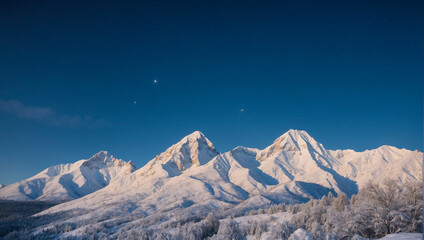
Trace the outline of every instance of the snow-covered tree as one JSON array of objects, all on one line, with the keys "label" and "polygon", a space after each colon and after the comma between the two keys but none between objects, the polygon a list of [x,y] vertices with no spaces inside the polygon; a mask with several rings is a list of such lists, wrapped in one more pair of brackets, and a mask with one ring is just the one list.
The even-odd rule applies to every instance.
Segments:
[{"label": "snow-covered tree", "polygon": [[273,224],[271,228],[270,229],[270,239],[288,239],[291,234],[295,231],[295,228],[293,224],[287,221],[285,221],[274,225]]},{"label": "snow-covered tree", "polygon": [[229,219],[222,222],[221,223],[218,230],[218,231],[219,232],[210,239],[221,240],[240,240],[244,239],[244,237],[238,225],[234,220],[230,219]]},{"label": "snow-covered tree", "polygon": [[348,203],[348,199],[345,193],[339,193],[337,197],[338,198],[335,198],[332,204],[336,211],[343,211],[345,207],[346,207]]}]

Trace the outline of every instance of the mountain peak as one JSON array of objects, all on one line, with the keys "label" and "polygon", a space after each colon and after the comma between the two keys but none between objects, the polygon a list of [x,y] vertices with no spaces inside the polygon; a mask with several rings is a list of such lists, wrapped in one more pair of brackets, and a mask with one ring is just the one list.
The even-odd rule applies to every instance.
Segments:
[{"label": "mountain peak", "polygon": [[155,158],[155,161],[164,165],[175,166],[179,171],[183,171],[193,166],[198,166],[203,165],[210,161],[214,157],[218,155],[218,153],[211,142],[200,131],[196,131],[181,139],[178,143],[174,144],[165,151]]},{"label": "mountain peak", "polygon": [[112,155],[107,151],[103,150],[101,151],[100,151],[92,156],[90,159],[92,158],[101,157],[99,158],[103,157],[107,157]]},{"label": "mountain peak", "polygon": [[303,130],[291,129],[289,130],[280,137],[280,138],[284,136],[298,137],[311,138],[312,138],[307,132]]},{"label": "mountain peak", "polygon": [[101,168],[105,166],[114,166],[114,165],[118,166],[122,166],[128,163],[126,163],[126,162],[121,159],[116,158],[108,152],[103,150],[97,153],[83,163],[84,166],[94,168]]},{"label": "mountain peak", "polygon": [[194,132],[184,137],[181,141],[182,141],[186,139],[196,140],[197,139],[207,139],[203,133],[199,131],[194,131]]},{"label": "mountain peak", "polygon": [[281,152],[293,152],[310,151],[310,148],[319,153],[323,154],[325,150],[322,145],[314,140],[306,131],[291,129],[285,133],[275,140],[272,145],[269,146],[260,152],[257,157],[258,160],[263,160],[274,154],[278,154]]},{"label": "mountain peak", "polygon": [[112,160],[113,156],[106,151],[103,150],[95,154],[90,158],[86,161],[95,162],[106,162]]},{"label": "mountain peak", "polygon": [[300,150],[306,148],[308,144],[313,145],[317,145],[318,143],[306,132],[307,131],[290,129],[290,130],[285,133],[274,141],[273,145],[278,145],[282,148],[288,150],[295,150],[292,148],[296,148],[298,150]]},{"label": "mountain peak", "polygon": [[100,151],[88,159],[83,159],[72,163],[55,165],[47,168],[41,172],[29,178],[14,184],[4,187],[0,186],[0,198],[4,199],[19,200],[38,200],[59,201],[76,199],[96,191],[106,186],[114,179],[133,172],[137,169],[132,162],[126,162],[120,159],[115,158],[106,151]]},{"label": "mountain peak", "polygon": [[294,129],[290,129],[285,133],[294,133],[299,134],[304,133],[302,134],[306,133],[307,135],[307,132],[303,130]]},{"label": "mountain peak", "polygon": [[172,148],[176,146],[183,145],[188,143],[190,146],[191,147],[198,147],[193,145],[195,144],[193,143],[197,143],[198,146],[204,145],[207,149],[208,148],[213,151],[216,151],[211,141],[207,138],[205,136],[202,132],[198,131],[194,131],[194,132],[188,135],[183,138],[176,144],[169,148]]}]

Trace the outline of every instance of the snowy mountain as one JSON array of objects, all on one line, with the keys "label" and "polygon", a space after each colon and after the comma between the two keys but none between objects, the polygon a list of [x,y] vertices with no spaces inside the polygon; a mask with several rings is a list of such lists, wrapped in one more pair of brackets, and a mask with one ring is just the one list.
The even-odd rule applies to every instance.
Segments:
[{"label": "snowy mountain", "polygon": [[372,181],[376,183],[380,183],[386,179],[390,178],[395,179],[402,183],[413,181],[422,181],[421,173],[423,154],[417,151],[412,151],[405,149],[400,149],[390,146],[382,146],[373,150],[367,150],[363,152],[356,152],[352,150],[343,150],[329,151],[330,156],[335,159],[337,159],[337,164],[333,167],[336,171],[345,177],[351,179],[357,183],[359,187],[365,185],[368,181]]},{"label": "snowy mountain", "polygon": [[140,174],[145,176],[154,175],[162,175],[165,177],[171,177],[179,175],[184,171],[193,167],[197,167],[203,165],[218,154],[210,141],[199,131],[196,131],[185,137],[179,142],[171,147],[151,161],[144,167]]},{"label": "snowy mountain", "polygon": [[278,180],[279,183],[287,183],[295,181],[297,182],[318,184],[320,186],[338,192],[343,192],[350,196],[358,191],[356,183],[349,179],[342,176],[333,169],[334,165],[338,164],[338,159],[333,158],[327,150],[304,131],[290,130],[275,140],[273,144],[261,151],[257,155],[257,160],[261,162],[260,169],[270,176]]},{"label": "snowy mountain", "polygon": [[331,191],[335,194],[342,192],[349,196],[356,193],[369,180],[380,182],[387,178],[396,178],[404,182],[413,181],[421,179],[422,153],[384,146],[377,149],[360,152],[349,150],[327,150],[304,131],[291,130],[276,139],[269,147],[262,150],[252,148],[238,147],[228,152],[218,154],[210,141],[200,132],[192,133],[149,162],[142,169],[117,176],[109,185],[93,193],[78,199],[55,206],[39,214],[39,215],[63,212],[77,212],[69,217],[73,222],[79,219],[107,218],[119,212],[119,216],[132,216],[136,218],[159,215],[163,218],[194,213],[207,212],[216,209],[231,208],[235,211],[256,208],[272,203],[284,202],[289,203],[304,202],[312,198],[320,198]]},{"label": "snowy mountain", "polygon": [[132,162],[127,162],[115,158],[106,151],[102,151],[87,160],[81,160],[71,164],[62,164],[50,167],[30,178],[4,187],[0,189],[0,199],[17,200],[25,201],[30,200],[65,201],[78,198],[94,192],[108,185],[116,177],[129,174],[136,169]]}]

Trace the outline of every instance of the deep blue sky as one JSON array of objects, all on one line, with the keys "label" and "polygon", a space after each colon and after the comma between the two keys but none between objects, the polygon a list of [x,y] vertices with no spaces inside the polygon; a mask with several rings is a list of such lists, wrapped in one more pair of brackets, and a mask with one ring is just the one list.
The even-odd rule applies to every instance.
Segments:
[{"label": "deep blue sky", "polygon": [[117,157],[134,161],[138,168],[190,132],[200,130],[213,142],[218,151],[227,151],[239,145],[264,148],[289,129],[303,129],[329,149],[352,149],[360,151],[386,145],[415,150],[423,147],[423,79],[424,1],[282,1],[191,1],[150,1],[37,1],[1,0],[0,5],[0,183],[8,184],[31,176],[52,165],[71,162],[88,157],[101,150],[107,150]]}]

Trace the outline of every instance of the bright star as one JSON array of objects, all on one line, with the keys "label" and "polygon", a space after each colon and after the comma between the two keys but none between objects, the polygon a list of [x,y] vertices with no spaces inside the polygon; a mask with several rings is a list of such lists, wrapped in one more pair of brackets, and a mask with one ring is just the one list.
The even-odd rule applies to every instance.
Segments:
[{"label": "bright star", "polygon": [[134,101],[134,105],[135,104],[138,102]]},{"label": "bright star", "polygon": [[157,80],[152,81],[155,83],[157,83]]},{"label": "bright star", "polygon": [[239,110],[242,112],[244,112],[244,109]]}]

